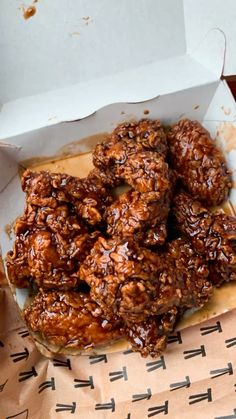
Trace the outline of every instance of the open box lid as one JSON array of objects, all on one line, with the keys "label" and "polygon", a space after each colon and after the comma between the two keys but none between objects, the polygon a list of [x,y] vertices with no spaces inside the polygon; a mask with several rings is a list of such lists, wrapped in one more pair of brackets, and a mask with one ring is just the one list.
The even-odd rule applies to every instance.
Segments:
[{"label": "open box lid", "polygon": [[156,96],[182,90],[187,88],[211,83],[219,79],[222,73],[223,64],[227,75],[236,72],[236,57],[233,52],[236,46],[235,25],[236,3],[232,0],[227,1],[228,8],[219,0],[203,0],[196,2],[192,0],[125,0],[85,0],[57,0],[57,2],[35,2],[36,14],[30,19],[25,21],[21,4],[13,0],[1,0],[0,34],[1,65],[0,70],[0,101],[2,105],[0,116],[0,138],[11,143],[10,137],[63,121],[84,118],[102,107],[115,102],[137,102],[147,100]]}]

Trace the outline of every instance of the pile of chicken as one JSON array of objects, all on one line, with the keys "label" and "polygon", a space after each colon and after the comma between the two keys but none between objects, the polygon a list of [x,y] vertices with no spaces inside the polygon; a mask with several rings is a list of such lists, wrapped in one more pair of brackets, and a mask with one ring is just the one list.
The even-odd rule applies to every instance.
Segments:
[{"label": "pile of chicken", "polygon": [[[80,179],[64,174],[26,171],[22,178],[22,188],[26,195],[26,206],[23,216],[16,220],[14,249],[7,256],[8,275],[11,283],[18,287],[36,286],[37,292],[33,302],[23,311],[29,330],[38,334],[45,340],[62,348],[90,349],[124,337],[130,341],[133,349],[145,356],[157,357],[165,348],[168,336],[173,330],[180,315],[189,308],[202,307],[211,297],[213,286],[219,286],[223,281],[236,280],[236,218],[220,213],[210,212],[208,208],[220,204],[227,198],[231,185],[231,178],[222,152],[218,149],[208,133],[198,122],[185,119],[165,130],[158,121],[145,120],[120,125],[110,134],[108,139],[94,148],[93,155],[94,168],[86,178]],[[129,190],[114,200],[113,189],[122,183],[129,186]]]}]

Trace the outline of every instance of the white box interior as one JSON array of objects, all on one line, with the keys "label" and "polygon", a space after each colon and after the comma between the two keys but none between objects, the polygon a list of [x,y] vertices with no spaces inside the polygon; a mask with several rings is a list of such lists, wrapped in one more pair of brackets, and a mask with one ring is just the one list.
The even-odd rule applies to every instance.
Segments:
[{"label": "white box interior", "polygon": [[1,56],[0,77],[0,139],[5,140],[12,136],[63,121],[82,118],[91,114],[98,109],[114,102],[136,102],[199,85],[209,83],[219,79],[223,66],[223,60],[226,47],[225,66],[228,74],[236,69],[235,49],[236,45],[235,28],[236,6],[234,0],[227,0],[228,8],[219,0],[202,0],[197,2],[192,0],[108,0],[58,0],[54,2],[39,2],[35,4],[37,12],[31,19],[25,20],[22,14],[22,3],[18,0],[2,0],[0,19],[0,52]]}]

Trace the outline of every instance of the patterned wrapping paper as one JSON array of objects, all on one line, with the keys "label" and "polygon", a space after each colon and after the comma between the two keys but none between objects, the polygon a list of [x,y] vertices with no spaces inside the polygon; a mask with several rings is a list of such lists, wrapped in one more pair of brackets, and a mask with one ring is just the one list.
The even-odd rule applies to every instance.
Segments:
[{"label": "patterned wrapping paper", "polygon": [[159,359],[148,358],[144,359],[137,354],[130,351],[96,356],[63,357],[57,356],[51,360],[45,358],[38,352],[25,327],[15,303],[6,284],[2,283],[0,290],[0,305],[1,309],[0,328],[0,419],[14,418],[21,419],[62,418],[77,417],[83,419],[140,419],[156,417],[192,419],[236,419],[236,381],[235,377],[236,359],[236,332],[235,321],[236,309],[208,321],[176,332],[170,338],[167,350]]}]

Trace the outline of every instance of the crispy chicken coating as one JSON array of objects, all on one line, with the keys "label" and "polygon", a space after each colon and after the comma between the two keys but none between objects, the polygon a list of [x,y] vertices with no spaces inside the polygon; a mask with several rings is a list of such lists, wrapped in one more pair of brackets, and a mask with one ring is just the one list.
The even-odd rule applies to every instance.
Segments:
[{"label": "crispy chicken coating", "polygon": [[102,169],[108,168],[120,164],[124,164],[128,157],[138,152],[148,150],[155,151],[165,157],[167,152],[166,134],[161,126],[159,121],[153,121],[145,119],[138,122],[125,123],[120,125],[112,132],[107,140],[97,145],[94,150],[93,155],[93,160],[95,167]]},{"label": "crispy chicken coating", "polygon": [[108,234],[124,237],[135,235],[136,239],[143,241],[145,246],[162,245],[167,237],[166,223],[169,211],[171,192],[172,194],[174,176],[169,170],[168,165],[164,159],[166,152],[166,139],[165,134],[158,121],[152,121],[144,120],[137,123],[133,123],[121,125],[116,128],[110,136],[108,141],[104,142],[96,147],[93,154],[94,162],[96,168],[90,173],[90,177],[100,178],[104,183],[112,187],[116,186],[120,183],[125,182],[135,190],[122,195],[107,211]]},{"label": "crispy chicken coating", "polygon": [[121,174],[116,171],[120,165],[124,165],[129,157],[134,156],[136,153],[144,151],[156,151],[160,156],[165,157],[167,153],[167,148],[166,135],[158,120],[154,121],[145,119],[138,122],[130,122],[118,125],[106,140],[96,146],[93,152],[93,161],[95,168],[89,176],[99,178],[105,186],[114,187],[120,185],[126,179],[122,179]]},{"label": "crispy chicken coating", "polygon": [[178,314],[178,310],[174,307],[166,313],[162,315],[149,317],[142,323],[129,323],[124,326],[124,331],[126,336],[130,342],[134,351],[140,352],[143,357],[150,356],[154,358],[158,357],[162,354],[166,347],[169,334],[173,331],[177,321]]},{"label": "crispy chicken coating", "polygon": [[28,287],[30,282],[34,282],[39,286],[46,288],[68,289],[77,286],[80,282],[78,271],[80,262],[85,259],[97,238],[99,233],[97,231],[90,233],[83,229],[76,232],[69,237],[64,238],[60,233],[53,233],[52,231],[44,229],[31,229],[20,221],[16,223],[15,230],[17,234],[14,245],[13,250],[8,253],[6,261],[8,274],[11,283],[20,288]]},{"label": "crispy chicken coating", "polygon": [[90,349],[96,346],[102,346],[123,336],[118,321],[111,322],[101,317],[96,317],[91,313],[96,312],[97,304],[91,300],[88,295],[71,291],[64,292],[54,291],[45,292],[41,290],[36,296],[32,303],[24,310],[24,317],[29,328],[32,332],[37,333],[44,339],[50,343],[64,348],[83,349]]},{"label": "crispy chicken coating", "polygon": [[80,267],[80,276],[82,280],[86,281],[91,288],[91,296],[100,306],[102,311],[109,317],[114,313],[126,320],[131,321],[141,322],[151,315],[157,315],[165,313],[171,308],[181,306],[187,307],[202,306],[209,298],[212,288],[207,279],[209,273],[206,265],[200,256],[196,255],[189,244],[182,239],[176,240],[169,245],[166,252],[158,254],[141,247],[131,239],[122,240],[115,238],[107,240],[100,237],[87,257]]},{"label": "crispy chicken coating", "polygon": [[183,184],[187,189],[191,195],[198,199],[208,206],[217,205],[224,201],[228,195],[231,184],[231,180],[230,173],[227,167],[222,151],[217,148],[215,142],[211,138],[209,132],[203,128],[199,122],[185,119],[173,125],[168,133],[168,142],[172,167],[176,170]]},{"label": "crispy chicken coating", "polygon": [[29,204],[41,207],[57,208],[58,203],[65,203],[72,204],[75,212],[83,221],[92,226],[98,224],[102,221],[104,211],[107,205],[113,201],[107,190],[98,179],[82,179],[64,174],[47,172],[47,171],[38,173],[28,170],[23,174],[22,181],[22,188],[26,195],[26,200]]},{"label": "crispy chicken coating", "polygon": [[107,231],[110,236],[118,236],[122,238],[129,237],[135,237],[136,241],[140,242],[145,246],[162,245],[165,241],[167,234],[166,225],[166,221],[169,211],[169,195],[168,193],[163,196],[158,192],[153,192],[141,193],[135,190],[131,190],[118,197],[118,198],[112,205],[107,208],[106,216],[107,226]]},{"label": "crispy chicken coating", "polygon": [[[128,193],[113,204],[112,209],[112,214],[118,215],[117,208],[122,208],[120,215],[120,220],[115,217],[108,218],[108,234],[109,232],[109,224],[114,224],[114,234],[121,233],[121,224],[127,225],[127,219],[132,223],[129,218],[130,212],[140,224],[140,226],[136,225],[135,229],[137,233],[136,238],[144,239],[144,246],[162,245],[165,241],[167,234],[166,225],[170,207],[170,200],[173,188],[173,174],[169,171],[168,166],[163,157],[157,153],[149,151],[143,151],[131,156],[127,159],[125,164],[119,166],[117,170],[119,177],[124,179],[127,183],[135,189],[134,193]],[[127,227],[124,231],[123,237],[127,237]],[[146,219],[142,219],[144,216],[144,210]],[[137,202],[138,193],[140,198]],[[144,238],[142,235],[145,230]]]},{"label": "crispy chicken coating", "polygon": [[136,151],[146,150],[150,150],[157,151],[160,155],[166,156],[167,150],[166,134],[159,120],[153,120],[143,119],[137,122],[131,122],[123,123],[117,126],[114,130],[112,134],[112,138],[116,141],[122,140],[123,143],[129,143],[129,140],[133,140],[136,144]]},{"label": "crispy chicken coating", "polygon": [[77,286],[80,282],[78,271],[80,262],[85,259],[100,233],[92,228],[102,225],[106,205],[111,202],[111,197],[105,193],[105,188],[98,184],[69,176],[45,172],[35,173],[27,171],[23,177],[22,184],[23,189],[26,193],[27,204],[23,216],[18,219],[15,224],[15,230],[16,238],[13,249],[7,256],[7,268],[10,281],[18,287],[27,287],[31,281],[42,287],[49,288],[67,289]]},{"label": "crispy chicken coating", "polygon": [[121,178],[117,177],[116,170],[116,168],[110,168],[100,169],[96,167],[90,171],[88,175],[88,180],[97,181],[101,182],[105,187],[111,189],[121,185],[123,182]]},{"label": "crispy chicken coating", "polygon": [[84,294],[72,291],[45,291],[41,290],[35,297],[31,303],[24,311],[24,317],[31,332],[35,333],[45,340],[49,343],[65,349],[73,349],[86,350],[105,345],[110,343],[123,337],[127,337],[131,344],[133,350],[140,352],[145,357],[149,355],[153,357],[160,356],[166,346],[168,335],[173,331],[177,318],[177,309],[173,308],[163,315],[150,317],[144,323],[130,323],[124,324],[116,318],[108,320],[101,316],[95,316],[96,310],[100,310],[95,302],[91,300],[89,295]]},{"label": "crispy chicken coating", "polygon": [[163,195],[170,192],[171,186],[170,180],[171,176],[169,170],[168,165],[165,161],[164,158],[157,153],[148,151],[144,151],[131,156],[127,159],[125,164],[120,165],[117,170],[118,176],[124,180],[128,184],[136,190],[142,193],[156,191],[154,192],[159,192]]},{"label": "crispy chicken coating", "polygon": [[189,195],[183,192],[179,192],[174,199],[173,213],[176,221],[176,225],[180,232],[190,239],[195,250],[206,258],[210,263],[210,277],[214,284],[219,285],[224,281],[236,280],[236,218],[222,213],[216,214],[210,213],[200,202],[195,200]]}]

